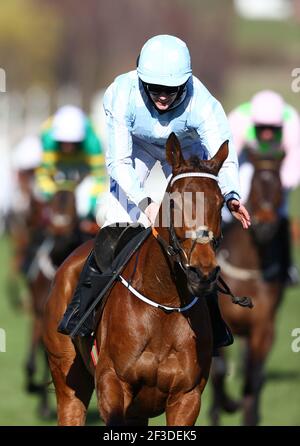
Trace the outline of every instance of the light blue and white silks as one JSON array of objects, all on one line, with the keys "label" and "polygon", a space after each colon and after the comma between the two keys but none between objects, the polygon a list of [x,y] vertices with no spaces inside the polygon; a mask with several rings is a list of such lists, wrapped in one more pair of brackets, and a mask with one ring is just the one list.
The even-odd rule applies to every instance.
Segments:
[{"label": "light blue and white silks", "polygon": [[231,136],[226,116],[220,103],[215,99],[201,82],[194,76],[190,77],[180,98],[164,114],[157,111],[138,77],[135,70],[118,77],[108,88],[105,93],[103,103],[106,116],[108,146],[106,156],[106,163],[108,172],[111,178],[110,193],[103,196],[99,203],[97,214],[97,220],[102,226],[120,221],[137,221],[140,216],[137,204],[149,195],[145,189],[145,182],[156,161],[160,162],[164,173],[167,178],[171,172],[171,168],[166,160],[166,142],[169,135],[174,131],[180,142],[184,157],[187,158],[194,154],[203,159],[209,159],[214,156],[223,142],[229,139],[229,154],[219,173],[221,191],[225,197],[234,193],[238,199],[240,192],[237,156],[231,140]]}]

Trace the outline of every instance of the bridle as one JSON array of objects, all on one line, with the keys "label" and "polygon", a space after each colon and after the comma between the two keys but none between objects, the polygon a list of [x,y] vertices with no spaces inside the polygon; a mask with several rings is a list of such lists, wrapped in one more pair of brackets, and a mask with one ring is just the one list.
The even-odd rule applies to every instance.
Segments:
[{"label": "bridle", "polygon": [[[185,273],[193,269],[190,265],[190,261],[193,250],[197,244],[212,244],[213,249],[215,252],[219,244],[220,238],[215,236],[213,232],[208,226],[204,225],[199,226],[196,230],[187,231],[188,238],[193,240],[192,246],[188,255],[182,247],[182,243],[176,234],[173,219],[170,219],[170,224],[168,228],[170,243],[169,245],[166,240],[159,235],[157,230],[153,229],[153,234],[158,240],[164,248],[168,256],[174,259]],[[218,182],[219,180],[217,176],[203,172],[189,172],[180,174],[170,177],[169,183],[169,187],[173,186],[175,182],[183,178],[196,177],[208,178]],[[170,199],[170,211],[174,210],[174,200]]]},{"label": "bridle", "polygon": [[[189,232],[189,238],[193,239],[193,243],[189,255],[186,254],[176,234],[173,221],[170,222],[169,232],[171,243],[168,243],[158,232],[155,228],[152,228],[152,233],[161,245],[169,258],[172,258],[181,268],[187,277],[188,281],[188,273],[190,272],[198,274],[196,269],[190,266],[189,261],[192,251],[197,243],[204,244],[211,243],[215,253],[220,242],[221,236],[217,238],[207,225],[200,226],[195,230]],[[239,297],[234,295],[224,280],[220,276],[216,277],[219,283],[216,286],[216,290],[231,298],[232,303],[237,304],[243,307],[248,307],[252,309],[253,305],[250,297]],[[170,178],[168,188],[173,186],[176,181],[183,178],[196,177],[209,178],[217,182],[219,181],[218,177],[209,173],[199,172],[189,172],[176,175]],[[189,309],[198,301],[199,297],[196,296],[191,303],[184,307],[180,308],[171,308],[161,305],[150,303],[156,306],[166,312],[171,312],[175,311],[179,312],[183,312]],[[136,293],[131,289],[137,297],[141,298],[141,296]],[[208,284],[212,281],[206,280]],[[184,258],[186,262],[181,261]],[[126,283],[123,284],[127,287]],[[147,300],[148,305],[150,302]],[[172,201],[170,203],[172,207]]]},{"label": "bridle", "polygon": [[[181,257],[188,257],[183,249],[177,236],[176,235],[173,222],[169,229],[171,243],[168,243],[158,232],[154,227],[151,232],[163,248],[169,258],[172,258],[179,263],[185,274],[191,269],[189,263],[183,263]],[[118,279],[129,291],[139,299],[151,306],[159,309],[167,313],[172,313],[174,312],[183,313],[190,310],[199,300],[200,296],[194,296],[190,302],[182,307],[171,307],[160,304],[148,298],[135,289],[131,284],[134,275],[137,267],[137,257],[136,259],[135,266],[130,279],[126,280],[121,274],[117,274]],[[192,251],[196,243],[205,244],[211,243],[215,246],[218,242],[212,231],[206,226],[200,226],[189,234],[193,240]],[[218,285],[217,290],[230,297],[233,303],[245,307],[252,307],[253,305],[250,298],[244,297],[235,297],[224,280],[219,277],[219,280],[223,288]],[[206,177],[218,182],[218,177],[212,174],[197,172],[189,172],[171,177],[169,181],[170,187],[178,180],[182,178],[193,177]],[[73,336],[80,325],[84,322],[94,309],[102,296],[101,293],[81,319],[71,336]]]}]

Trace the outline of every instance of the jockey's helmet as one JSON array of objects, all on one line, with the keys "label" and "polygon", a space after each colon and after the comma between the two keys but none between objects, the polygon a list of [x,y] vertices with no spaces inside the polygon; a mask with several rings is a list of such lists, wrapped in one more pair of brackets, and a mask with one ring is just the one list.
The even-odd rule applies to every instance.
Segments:
[{"label": "jockey's helmet", "polygon": [[254,125],[280,127],[283,125],[284,105],[284,101],[282,97],[274,91],[268,90],[263,90],[254,95],[251,101],[251,115],[252,121]]},{"label": "jockey's helmet", "polygon": [[81,142],[85,139],[86,123],[86,119],[85,115],[82,110],[77,107],[68,105],[60,108],[55,114],[53,119],[52,128],[52,135],[54,140],[62,142],[69,142],[74,143]]},{"label": "jockey's helmet", "polygon": [[192,73],[190,54],[186,44],[180,39],[174,36],[168,35],[158,35],[149,39],[142,48],[138,61],[137,72],[139,77],[143,83],[150,84],[161,85],[171,87],[177,87],[186,83]]},{"label": "jockey's helmet", "polygon": [[12,165],[13,169],[18,171],[23,170],[32,170],[37,168],[41,164],[42,160],[42,146],[40,140],[37,136],[25,136],[17,145],[14,149],[12,155]]}]

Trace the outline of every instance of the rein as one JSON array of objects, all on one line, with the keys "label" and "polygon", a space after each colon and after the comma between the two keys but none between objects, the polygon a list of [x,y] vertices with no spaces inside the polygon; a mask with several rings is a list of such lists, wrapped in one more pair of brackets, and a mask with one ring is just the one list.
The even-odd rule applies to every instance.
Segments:
[{"label": "rein", "polygon": [[140,293],[134,288],[120,275],[119,276],[120,280],[123,285],[133,294],[141,300],[146,303],[152,306],[160,309],[167,313],[176,312],[182,313],[190,309],[198,301],[199,297],[195,296],[194,297],[192,301],[187,305],[183,307],[171,307],[163,305],[151,300]]},{"label": "rein", "polygon": [[[183,250],[177,237],[174,228],[173,223],[171,223],[169,232],[173,243],[173,245],[166,242],[164,238],[160,236],[157,230],[153,226],[152,230],[152,234],[161,245],[169,257],[177,257],[176,261],[180,265],[184,272],[189,268],[187,255]],[[198,296],[193,296],[193,300],[188,304],[183,307],[171,307],[159,304],[143,295],[130,285],[131,279],[129,283],[125,278],[120,275],[118,276],[122,284],[133,294],[145,303],[162,310],[166,313],[170,313],[175,312],[182,313],[190,309],[198,302],[199,298]],[[205,244],[213,242],[216,249],[217,242],[212,231],[211,232],[207,226],[200,226],[197,230],[189,232],[190,238],[194,240],[192,248],[198,243]],[[251,299],[247,297],[242,297],[242,298],[234,296],[230,289],[223,279],[220,276],[218,279],[223,288],[219,284],[216,289],[226,295],[230,296],[233,303],[246,307],[252,308],[253,306]],[[188,177],[204,177],[212,179],[218,182],[218,177],[212,174],[197,172],[191,172],[177,175],[170,180],[171,187],[177,180]],[[187,262],[184,266],[181,261],[181,254],[183,251]]]},{"label": "rein", "polygon": [[222,277],[217,278],[223,287],[222,289],[219,284],[218,286],[217,284],[217,290],[223,294],[231,297],[231,299],[232,303],[237,304],[243,307],[253,308],[253,304],[251,298],[246,296],[240,297],[234,295],[231,291],[229,287],[226,283]]}]

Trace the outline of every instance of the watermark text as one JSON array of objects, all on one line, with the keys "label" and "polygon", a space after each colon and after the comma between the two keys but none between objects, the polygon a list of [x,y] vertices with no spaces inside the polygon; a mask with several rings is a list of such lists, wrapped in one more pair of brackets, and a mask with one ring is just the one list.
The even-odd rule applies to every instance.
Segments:
[{"label": "watermark text", "polygon": [[6,73],[4,69],[0,67],[0,93],[6,92]]},{"label": "watermark text", "polygon": [[6,333],[4,329],[0,328],[0,352],[4,353],[5,351],[6,353]]},{"label": "watermark text", "polygon": [[299,353],[300,351],[300,328],[294,328],[291,333],[291,336],[296,339],[294,339],[291,344],[291,348],[294,353]]},{"label": "watermark text", "polygon": [[291,90],[295,93],[299,93],[300,91],[300,67],[296,68],[295,67],[292,71],[291,76],[294,78],[291,84]]}]

